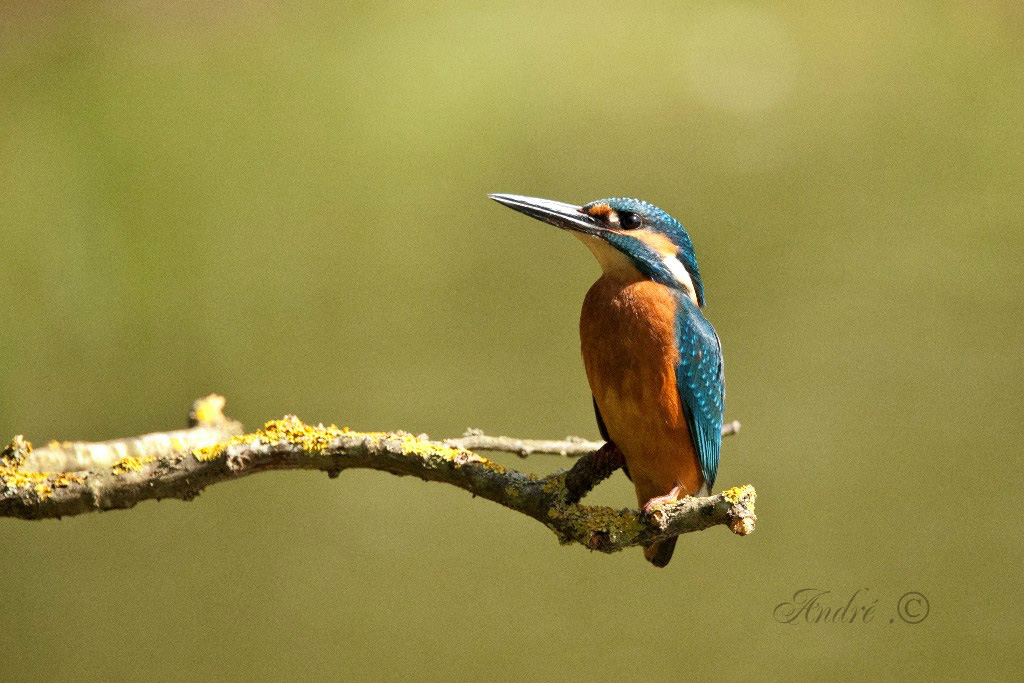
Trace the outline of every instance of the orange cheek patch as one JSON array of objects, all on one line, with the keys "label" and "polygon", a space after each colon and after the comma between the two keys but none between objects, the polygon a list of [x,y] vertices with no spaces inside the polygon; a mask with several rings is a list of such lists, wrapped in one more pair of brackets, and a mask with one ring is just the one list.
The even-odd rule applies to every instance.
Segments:
[{"label": "orange cheek patch", "polygon": [[634,231],[627,234],[640,240],[657,253],[663,258],[674,256],[678,253],[678,248],[666,235],[647,229]]}]

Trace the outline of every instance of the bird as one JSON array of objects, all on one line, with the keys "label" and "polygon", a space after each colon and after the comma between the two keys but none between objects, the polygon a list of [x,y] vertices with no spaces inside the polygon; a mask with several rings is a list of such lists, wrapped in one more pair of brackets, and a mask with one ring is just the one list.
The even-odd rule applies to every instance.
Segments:
[{"label": "bird", "polygon": [[[613,197],[579,205],[520,195],[495,193],[489,198],[521,213],[570,232],[582,242],[596,258],[603,272],[586,294],[580,317],[581,350],[601,437],[620,451],[624,461],[623,469],[635,487],[638,503],[648,516],[660,505],[700,493],[702,486],[711,494],[719,464],[725,397],[724,370],[721,342],[711,323],[704,316],[705,292],[691,238],[680,222],[652,204],[635,198]],[[665,567],[672,557],[677,536],[644,547],[644,557],[656,567]]]}]

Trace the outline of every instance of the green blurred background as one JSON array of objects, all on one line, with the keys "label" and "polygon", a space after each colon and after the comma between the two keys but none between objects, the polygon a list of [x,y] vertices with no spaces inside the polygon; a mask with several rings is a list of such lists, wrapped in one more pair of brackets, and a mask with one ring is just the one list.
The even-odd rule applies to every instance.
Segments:
[{"label": "green blurred background", "polygon": [[[607,556],[559,545],[543,526],[453,488],[367,471],[338,478],[276,472],[213,488],[191,503],[146,503],[131,511],[33,523],[0,519],[3,679],[247,679],[267,677],[646,680],[682,677],[1003,678],[1021,666],[1019,455],[1021,440],[1024,112],[1024,14],[1017,3],[539,3],[1,2],[0,17],[0,437],[100,439],[182,426],[191,399],[215,390],[229,397],[228,413],[251,427],[286,413],[354,427],[458,435],[468,426],[525,437],[597,436],[576,338],[579,305],[598,267],[574,239],[487,201],[486,192],[514,192],[577,202],[623,193],[653,201],[681,219],[693,235],[727,362],[728,418],[743,421],[743,432],[725,441],[719,486],[753,483],[760,494],[758,532],[743,540],[720,528],[685,537],[667,570],[653,570],[636,551]],[[860,587],[879,603],[873,624],[779,625],[772,610],[804,586],[829,589],[839,604]],[[932,612],[921,625],[889,624],[897,597],[912,589],[928,596]],[[600,503],[632,505],[630,484],[619,474],[593,494]],[[540,456],[507,464],[547,473],[565,462]]]}]

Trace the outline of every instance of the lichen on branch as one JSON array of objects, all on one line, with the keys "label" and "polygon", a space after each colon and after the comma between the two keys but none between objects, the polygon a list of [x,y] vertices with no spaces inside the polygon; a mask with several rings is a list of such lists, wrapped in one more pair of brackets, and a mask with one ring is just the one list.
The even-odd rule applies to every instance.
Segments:
[{"label": "lichen on branch", "polygon": [[[595,444],[568,469],[543,477],[507,468],[474,452],[469,443],[483,449],[491,438],[514,445],[499,450],[559,453],[577,441],[533,441],[471,434],[458,439],[437,441],[403,432],[357,432],[344,427],[305,424],[295,416],[269,421],[257,432],[243,433],[239,425],[223,416],[224,399],[213,395],[194,404],[190,429],[93,444],[50,444],[43,459],[19,436],[0,453],[0,515],[28,519],[58,518],[92,511],[129,508],[144,500],[170,498],[192,500],[205,486],[269,470],[294,469],[320,470],[333,477],[348,469],[366,468],[450,484],[536,519],[554,532],[561,543],[579,543],[596,551],[611,552],[722,524],[741,536],[753,532],[755,492],[751,486],[740,487],[709,497],[691,497],[653,509],[650,513],[587,505],[579,502],[591,489],[621,466],[621,456],[612,444]],[[43,463],[60,461],[63,452],[65,460],[80,467],[74,471],[37,471]]]}]

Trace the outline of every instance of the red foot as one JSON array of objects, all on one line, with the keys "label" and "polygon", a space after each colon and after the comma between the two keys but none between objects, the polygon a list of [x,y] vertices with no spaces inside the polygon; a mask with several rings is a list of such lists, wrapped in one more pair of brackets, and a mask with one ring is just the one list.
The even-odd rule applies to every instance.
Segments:
[{"label": "red foot", "polygon": [[679,500],[682,487],[678,485],[667,494],[649,499],[643,506],[643,512],[648,515],[652,515],[655,509],[660,506],[669,503],[673,503]]}]

